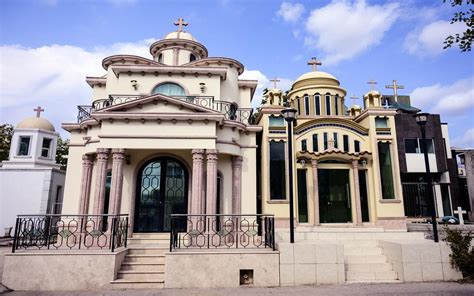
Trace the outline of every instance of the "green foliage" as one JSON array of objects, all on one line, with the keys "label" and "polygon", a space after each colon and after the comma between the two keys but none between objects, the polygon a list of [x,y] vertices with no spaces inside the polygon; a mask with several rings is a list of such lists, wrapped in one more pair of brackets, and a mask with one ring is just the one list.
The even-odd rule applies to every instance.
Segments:
[{"label": "green foliage", "polygon": [[[471,47],[474,37],[474,11],[473,6],[474,2],[471,0],[449,0],[452,7],[461,6],[465,5],[470,7],[465,9],[465,11],[461,11],[454,13],[454,16],[452,17],[451,24],[458,22],[466,24],[466,30],[460,34],[458,33],[454,36],[450,35],[445,39],[444,44],[445,44],[444,49],[450,48],[454,43],[457,43],[462,52],[471,51]],[[448,0],[443,0],[444,3]]]},{"label": "green foliage", "polygon": [[0,161],[8,160],[9,156],[9,152],[11,143],[11,141],[13,134],[13,126],[10,124],[3,124],[1,125],[0,126]]},{"label": "green foliage", "polygon": [[471,232],[464,236],[460,230],[452,230],[446,227],[447,236],[445,240],[449,245],[451,249],[452,253],[450,256],[451,260],[451,265],[462,273],[464,278],[467,280],[474,280],[474,248],[471,247],[471,240],[472,242]]},{"label": "green foliage", "polygon": [[67,166],[67,159],[69,148],[69,139],[64,140],[59,136],[58,138],[56,156],[56,163],[60,164],[62,170],[66,170]]}]

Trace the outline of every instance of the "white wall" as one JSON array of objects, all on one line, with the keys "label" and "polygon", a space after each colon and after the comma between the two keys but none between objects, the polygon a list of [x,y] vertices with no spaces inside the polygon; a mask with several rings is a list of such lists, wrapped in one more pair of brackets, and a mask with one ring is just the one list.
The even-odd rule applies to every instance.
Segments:
[{"label": "white wall", "polygon": [[[406,158],[407,172],[409,173],[420,172],[426,172],[426,169],[424,159],[424,155],[419,153],[407,153],[405,154]],[[428,154],[429,165],[430,167],[430,172],[437,172],[438,170],[436,162],[436,155],[431,153],[432,154]]]}]

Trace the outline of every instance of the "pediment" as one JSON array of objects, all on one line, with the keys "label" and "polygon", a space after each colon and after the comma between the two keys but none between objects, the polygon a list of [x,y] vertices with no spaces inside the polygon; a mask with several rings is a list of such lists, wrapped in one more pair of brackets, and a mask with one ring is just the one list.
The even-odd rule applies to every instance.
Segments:
[{"label": "pediment", "polygon": [[144,113],[171,113],[175,114],[179,113],[183,114],[188,113],[202,113],[219,114],[219,112],[203,106],[207,106],[211,107],[213,99],[212,97],[191,97],[191,96],[180,98],[175,98],[159,94],[152,95],[139,98],[126,102],[116,102],[111,106],[97,110],[93,113],[111,112]]}]

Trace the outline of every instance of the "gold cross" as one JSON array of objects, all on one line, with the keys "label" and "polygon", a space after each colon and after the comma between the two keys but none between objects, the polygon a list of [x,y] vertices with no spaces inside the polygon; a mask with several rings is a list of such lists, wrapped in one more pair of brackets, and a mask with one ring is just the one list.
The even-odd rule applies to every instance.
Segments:
[{"label": "gold cross", "polygon": [[317,60],[317,58],[316,57],[312,57],[310,61],[309,60],[307,64],[312,66],[312,71],[317,71],[317,66],[320,65],[318,66],[322,65],[322,62]]},{"label": "gold cross", "polygon": [[349,98],[353,100],[353,105],[356,105],[356,101],[358,98],[358,97],[354,95]]},{"label": "gold cross", "polygon": [[375,89],[374,85],[378,83],[377,82],[373,80],[371,80],[366,83],[371,85],[371,90],[375,90]]},{"label": "gold cross", "polygon": [[182,32],[183,30],[183,26],[187,26],[188,24],[186,21],[185,23],[183,18],[179,18],[177,22],[174,22],[174,25],[177,26],[178,26],[178,28],[177,32]]},{"label": "gold cross", "polygon": [[404,86],[402,85],[398,85],[396,80],[393,80],[393,84],[391,85],[386,85],[385,88],[389,89],[393,89],[394,95],[394,101],[397,102],[397,89],[404,89]]},{"label": "gold cross", "polygon": [[40,113],[46,110],[42,109],[39,105],[37,108],[32,111],[34,111],[38,114],[35,115],[39,118],[40,117]]},{"label": "gold cross", "polygon": [[279,78],[278,80],[277,77],[272,78],[274,79],[270,79],[270,82],[273,82],[273,88],[276,89],[277,88],[276,84],[278,83],[276,82],[280,82]]}]

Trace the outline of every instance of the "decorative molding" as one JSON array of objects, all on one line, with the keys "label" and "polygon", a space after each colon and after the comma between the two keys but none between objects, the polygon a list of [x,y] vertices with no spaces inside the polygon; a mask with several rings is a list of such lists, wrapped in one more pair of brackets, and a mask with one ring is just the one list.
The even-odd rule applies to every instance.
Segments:
[{"label": "decorative molding", "polygon": [[194,136],[190,135],[182,136],[175,136],[169,135],[171,136],[162,135],[164,136],[143,135],[123,135],[125,134],[110,135],[104,134],[106,135],[98,135],[99,138],[115,139],[119,138],[138,139],[217,139],[217,136]]},{"label": "decorative molding", "polygon": [[220,76],[224,80],[226,79],[227,71],[224,67],[211,67],[205,68],[197,67],[175,66],[152,66],[154,65],[147,66],[117,65],[112,65],[111,68],[117,78],[121,73],[129,73],[152,74],[159,73],[171,75],[175,74],[176,75],[188,74],[189,75],[207,75],[214,76],[212,75]]}]

